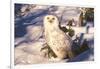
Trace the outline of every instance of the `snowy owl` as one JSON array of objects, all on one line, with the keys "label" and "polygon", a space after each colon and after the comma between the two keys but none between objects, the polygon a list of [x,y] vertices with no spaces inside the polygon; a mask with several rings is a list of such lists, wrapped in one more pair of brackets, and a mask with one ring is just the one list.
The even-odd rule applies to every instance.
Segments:
[{"label": "snowy owl", "polygon": [[72,58],[73,56],[72,50],[71,49],[72,41],[70,37],[71,36],[66,35],[59,27],[59,22],[57,17],[53,15],[46,15],[44,18],[44,29],[45,33],[44,31],[46,42],[56,55],[58,57],[56,58],[63,59],[67,57]]}]

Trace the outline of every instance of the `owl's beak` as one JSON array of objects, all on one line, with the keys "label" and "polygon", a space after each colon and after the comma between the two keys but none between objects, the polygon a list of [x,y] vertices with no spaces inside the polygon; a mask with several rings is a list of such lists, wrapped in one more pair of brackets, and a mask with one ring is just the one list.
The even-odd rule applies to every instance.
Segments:
[{"label": "owl's beak", "polygon": [[50,20],[48,21],[51,23],[54,21]]}]

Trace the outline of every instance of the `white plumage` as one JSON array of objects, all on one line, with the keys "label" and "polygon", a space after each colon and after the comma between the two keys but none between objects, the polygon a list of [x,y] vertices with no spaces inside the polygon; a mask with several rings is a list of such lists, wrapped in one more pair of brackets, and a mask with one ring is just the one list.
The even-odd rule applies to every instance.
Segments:
[{"label": "white plumage", "polygon": [[71,48],[72,44],[72,42],[71,38],[62,31],[59,27],[59,22],[57,17],[53,15],[48,15],[44,17],[44,23],[45,33],[45,37],[46,41],[49,46],[53,51],[59,59],[63,59],[67,57],[68,56],[70,58],[74,57],[73,56]]}]

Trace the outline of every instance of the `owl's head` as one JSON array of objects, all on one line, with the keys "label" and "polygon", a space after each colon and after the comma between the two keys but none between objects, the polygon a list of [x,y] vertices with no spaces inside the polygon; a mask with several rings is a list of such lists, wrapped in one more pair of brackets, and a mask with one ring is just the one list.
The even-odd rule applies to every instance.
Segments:
[{"label": "owl's head", "polygon": [[48,27],[49,26],[54,27],[58,27],[59,26],[59,22],[57,17],[53,15],[46,15],[44,18],[44,25]]}]

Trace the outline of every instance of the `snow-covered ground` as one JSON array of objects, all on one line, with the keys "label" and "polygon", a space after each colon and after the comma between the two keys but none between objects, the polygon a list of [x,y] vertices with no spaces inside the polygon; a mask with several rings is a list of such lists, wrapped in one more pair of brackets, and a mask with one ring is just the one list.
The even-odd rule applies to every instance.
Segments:
[{"label": "snow-covered ground", "polygon": [[67,59],[63,60],[59,60],[57,57],[56,59],[52,58],[51,59],[45,56],[46,52],[45,50],[41,52],[41,49],[45,43],[44,35],[43,18],[45,15],[49,14],[53,14],[58,16],[60,21],[60,18],[62,16],[63,16],[61,21],[61,25],[66,25],[67,21],[70,19],[74,18],[77,23],[78,21],[78,20],[80,12],[80,8],[76,7],[65,7],[49,6],[45,6],[29,5],[22,5],[16,4],[15,7],[16,5],[15,11],[18,12],[19,12],[18,8],[19,8],[21,12],[16,14],[15,17],[15,44],[14,42],[15,46],[15,62],[16,66],[18,64],[36,64],[45,63],[62,62],[66,62],[83,61],[90,61],[94,60],[94,29],[93,25],[95,24],[91,23],[87,23],[87,25],[91,27],[87,28],[87,26],[81,27],[71,27],[74,29],[75,33],[76,34],[72,37],[73,41],[76,37],[76,35],[80,37],[81,35],[82,33],[83,35],[82,40],[86,39],[88,42],[89,49],[83,52],[74,58],[70,60]]}]

